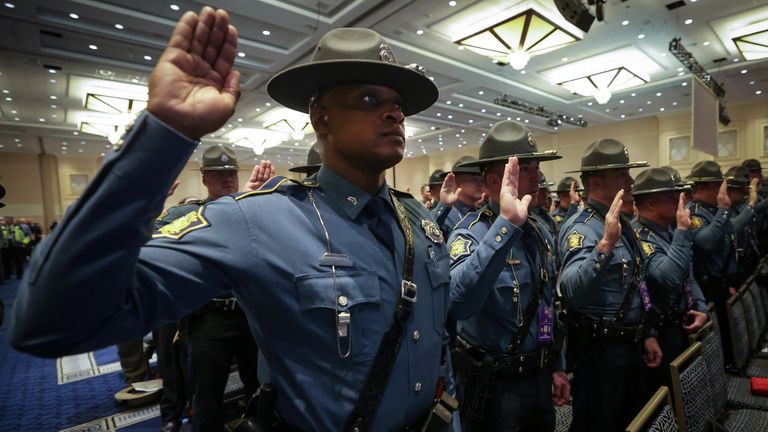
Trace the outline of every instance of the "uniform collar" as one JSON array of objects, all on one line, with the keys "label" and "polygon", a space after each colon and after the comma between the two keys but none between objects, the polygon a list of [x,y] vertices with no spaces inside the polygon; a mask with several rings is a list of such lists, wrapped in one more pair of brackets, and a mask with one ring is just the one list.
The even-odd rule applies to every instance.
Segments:
[{"label": "uniform collar", "polygon": [[717,207],[696,199],[693,199],[692,202],[696,204],[713,214],[717,212]]},{"label": "uniform collar", "polygon": [[[318,184],[322,187],[323,191],[336,202],[351,219],[355,219],[365,207],[372,196],[340,176],[324,165],[322,165],[316,176]],[[385,180],[385,182],[376,195],[382,197],[391,207],[392,205],[388,195],[388,187]]]},{"label": "uniform collar", "polygon": [[608,209],[609,211],[609,206],[607,206],[592,199],[588,199],[588,204],[593,207],[599,212],[603,215],[607,215]]},{"label": "uniform collar", "polygon": [[641,224],[649,229],[656,234],[667,240],[669,239],[667,237],[669,233],[669,230],[659,225],[655,222],[642,216],[638,216],[637,220]]},{"label": "uniform collar", "polygon": [[463,215],[464,215],[474,210],[474,206],[469,206],[459,200],[458,200],[452,205]]},{"label": "uniform collar", "polygon": [[500,204],[491,199],[488,199],[488,208],[493,211],[494,215],[500,215]]}]

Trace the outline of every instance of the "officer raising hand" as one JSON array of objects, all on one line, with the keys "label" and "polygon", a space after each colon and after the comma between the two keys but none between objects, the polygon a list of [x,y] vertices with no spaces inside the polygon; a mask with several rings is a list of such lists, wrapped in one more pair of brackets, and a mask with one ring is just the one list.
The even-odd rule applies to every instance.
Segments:
[{"label": "officer raising hand", "polygon": [[621,215],[620,211],[623,204],[622,197],[624,193],[624,189],[622,189],[617,192],[607,213],[605,219],[605,227],[603,236],[597,246],[597,250],[601,253],[605,254],[609,254],[613,249],[621,235],[621,223],[620,219]]}]

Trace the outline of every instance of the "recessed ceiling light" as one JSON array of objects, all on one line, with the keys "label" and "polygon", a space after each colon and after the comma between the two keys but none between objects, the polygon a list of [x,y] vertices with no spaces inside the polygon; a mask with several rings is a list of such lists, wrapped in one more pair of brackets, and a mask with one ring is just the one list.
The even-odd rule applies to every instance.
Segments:
[{"label": "recessed ceiling light", "polygon": [[438,112],[436,115],[437,117],[441,117],[442,115],[443,114]]},{"label": "recessed ceiling light", "polygon": [[471,119],[467,122],[470,123],[474,123],[474,120]]},{"label": "recessed ceiling light", "polygon": [[526,74],[526,70],[522,70],[521,69],[520,74]]},{"label": "recessed ceiling light", "polygon": [[13,114],[17,114],[17,110],[11,110],[12,115]]},{"label": "recessed ceiling light", "polygon": [[10,93],[10,91],[6,89],[4,89],[3,88],[2,93],[6,94]]},{"label": "recessed ceiling light", "polygon": [[79,135],[79,132],[75,131],[74,130],[73,135]]},{"label": "recessed ceiling light", "polygon": [[661,58],[662,57],[665,57],[667,54],[663,52],[659,54]]},{"label": "recessed ceiling light", "polygon": [[421,29],[420,29],[416,31],[417,36],[418,35],[421,35],[425,32]]},{"label": "recessed ceiling light", "polygon": [[484,107],[482,110],[481,108],[481,112],[484,113],[487,111]]},{"label": "recessed ceiling light", "polygon": [[684,82],[680,84],[685,87],[686,86],[689,84],[687,82]]},{"label": "recessed ceiling light", "polygon": [[94,50],[98,50],[98,47],[96,45],[92,44],[91,43],[88,47],[89,49]]},{"label": "recessed ceiling light", "polygon": [[40,121],[38,122],[45,122],[45,120],[46,119],[42,118],[37,119]]},{"label": "recessed ceiling light", "polygon": [[751,81],[750,80],[749,85],[754,85],[755,83],[755,81]]},{"label": "recessed ceiling light", "polygon": [[619,103],[622,104],[626,102],[624,100],[620,100]]},{"label": "recessed ceiling light", "polygon": [[709,46],[710,44],[710,42],[709,41],[705,41],[704,43],[703,41],[703,46]]},{"label": "recessed ceiling light", "polygon": [[673,106],[677,106],[679,104],[677,102],[673,102],[672,104]]},{"label": "recessed ceiling light", "polygon": [[270,105],[271,107],[271,103],[270,102],[266,102],[265,105],[269,107]]},{"label": "recessed ceiling light", "polygon": [[606,111],[604,112],[610,112],[610,109],[608,108],[604,110]]},{"label": "recessed ceiling light", "polygon": [[661,113],[662,112],[665,111],[665,108],[661,107],[663,108],[660,108]]},{"label": "recessed ceiling light", "polygon": [[676,75],[681,76],[682,76],[686,73],[683,72],[680,72]]},{"label": "recessed ceiling light", "polygon": [[464,106],[464,105],[460,103],[458,106],[461,108],[465,107]]},{"label": "recessed ceiling light", "polygon": [[81,148],[77,150],[79,151],[77,152],[82,153],[83,151],[83,149]]},{"label": "recessed ceiling light", "polygon": [[19,117],[15,117],[14,120],[14,121],[18,121],[21,119]]},{"label": "recessed ceiling light", "polygon": [[271,33],[269,30],[263,30],[262,33],[264,36],[268,36],[272,34]]},{"label": "recessed ceiling light", "polygon": [[179,6],[175,4],[172,4],[168,7],[171,7],[169,8],[175,11],[177,11],[181,8]]},{"label": "recessed ceiling light", "polygon": [[524,123],[529,123],[529,121],[530,120],[526,119],[525,118]]},{"label": "recessed ceiling light", "polygon": [[452,115],[448,115],[448,118],[451,119],[453,118]]},{"label": "recessed ceiling light", "polygon": [[762,94],[762,90],[758,90],[754,93],[757,95],[758,95]]},{"label": "recessed ceiling light", "polygon": [[739,61],[739,59],[738,58],[734,58],[733,61],[734,63]]},{"label": "recessed ceiling light", "polygon": [[4,5],[6,8],[10,8],[11,9],[15,8],[15,4],[9,2],[5,2]]},{"label": "recessed ceiling light", "polygon": [[629,20],[623,20],[621,23],[621,25],[625,26],[629,24]]},{"label": "recessed ceiling light", "polygon": [[51,100],[56,100],[57,98],[58,97],[54,95],[50,95],[52,96],[49,96]]},{"label": "recessed ceiling light", "polygon": [[20,142],[20,139],[18,138],[14,138],[14,142],[16,143]]},{"label": "recessed ceiling light", "polygon": [[58,82],[54,79],[50,79],[49,82],[51,83],[55,83]]},{"label": "recessed ceiling light", "polygon": [[459,45],[458,48],[460,50],[464,50],[465,47],[463,45]]},{"label": "recessed ceiling light", "polygon": [[238,55],[238,57],[242,57],[241,58],[245,57],[245,53],[243,52],[239,52]]},{"label": "recessed ceiling light", "polygon": [[636,93],[631,93],[631,97],[635,97],[636,95]]},{"label": "recessed ceiling light", "polygon": [[516,121],[520,121],[521,119],[522,118],[518,117],[517,116]]},{"label": "recessed ceiling light", "polygon": [[594,104],[592,102],[588,102],[587,104],[588,106],[592,106]]},{"label": "recessed ceiling light", "polygon": [[123,25],[118,23],[113,26],[117,29],[121,29],[120,30],[124,29],[124,26]]},{"label": "recessed ceiling light", "polygon": [[152,59],[152,57],[148,55],[145,55],[143,58],[148,61],[151,61]]},{"label": "recessed ceiling light", "polygon": [[647,104],[651,104],[652,103],[649,99],[646,103]]},{"label": "recessed ceiling light", "polygon": [[448,5],[452,7],[456,6],[457,2],[453,0],[452,0],[448,2]]},{"label": "recessed ceiling light", "polygon": [[48,72],[52,74],[54,74],[58,72],[54,69],[48,69]]},{"label": "recessed ceiling light", "polygon": [[485,92],[481,90],[479,91],[478,92],[479,95],[483,95],[484,93]]},{"label": "recessed ceiling light", "polygon": [[53,104],[55,105],[51,105],[49,106],[53,109],[57,109],[58,108],[57,105]]},{"label": "recessed ceiling light", "polygon": [[644,39],[645,37],[645,35],[644,34],[640,34],[636,37],[639,39]]},{"label": "recessed ceiling light", "polygon": [[79,19],[79,15],[75,13],[70,13],[69,16],[70,18],[75,19]]},{"label": "recessed ceiling light", "polygon": [[21,144],[17,144],[17,148],[18,147],[20,148],[24,146]]},{"label": "recessed ceiling light", "polygon": [[662,93],[661,92],[657,92],[656,95],[658,97],[662,95]]},{"label": "recessed ceiling light", "polygon": [[625,114],[620,114],[622,115],[619,117],[624,118],[627,116]]},{"label": "recessed ceiling light", "polygon": [[105,153],[103,152],[99,154],[101,155],[100,156],[104,157],[105,155]]},{"label": "recessed ceiling light", "polygon": [[432,76],[431,76],[428,78],[432,81],[434,81],[434,77]]},{"label": "recessed ceiling light", "polygon": [[745,74],[749,71],[745,69],[744,69],[742,71],[741,69],[741,74]]},{"label": "recessed ceiling light", "polygon": [[14,100],[10,97],[6,97],[5,100],[10,102],[10,101]]},{"label": "recessed ceiling light", "polygon": [[560,60],[563,62],[567,62],[568,60],[568,58],[566,57],[564,57]]},{"label": "recessed ceiling light", "polygon": [[452,101],[450,100],[446,101],[446,103],[450,105],[451,103],[452,105]]}]

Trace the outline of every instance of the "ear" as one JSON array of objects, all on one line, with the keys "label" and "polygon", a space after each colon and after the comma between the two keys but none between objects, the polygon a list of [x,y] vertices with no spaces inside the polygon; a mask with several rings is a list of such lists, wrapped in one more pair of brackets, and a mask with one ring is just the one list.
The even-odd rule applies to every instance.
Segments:
[{"label": "ear", "polygon": [[313,129],[319,134],[326,134],[328,131],[328,116],[326,112],[320,105],[316,104],[312,104],[309,111],[310,119]]}]

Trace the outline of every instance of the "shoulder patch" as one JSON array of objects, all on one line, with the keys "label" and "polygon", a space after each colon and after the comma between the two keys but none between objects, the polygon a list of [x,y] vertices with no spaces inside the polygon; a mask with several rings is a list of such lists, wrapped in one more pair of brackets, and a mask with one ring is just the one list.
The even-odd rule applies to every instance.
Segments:
[{"label": "shoulder patch", "polygon": [[567,238],[567,242],[568,250],[570,251],[574,249],[583,247],[583,242],[586,237],[578,232],[579,231],[574,230]]},{"label": "shoulder patch", "polygon": [[696,229],[701,228],[704,224],[702,218],[698,216],[692,216],[691,219],[691,228]]},{"label": "shoulder patch", "polygon": [[204,207],[200,207],[200,208],[185,215],[162,227],[153,233],[152,238],[165,238],[180,239],[189,232],[210,226],[210,223],[204,218],[203,213]]},{"label": "shoulder patch", "polygon": [[593,215],[593,209],[589,207],[586,207],[580,211],[573,219],[573,223],[584,223],[590,219]]},{"label": "shoulder patch", "polygon": [[470,247],[472,240],[462,235],[458,235],[452,242],[449,249],[449,254],[451,259],[455,261],[461,257],[466,256],[471,254]]},{"label": "shoulder patch", "polygon": [[644,241],[641,241],[642,248],[646,256],[648,256],[652,255],[655,251],[655,249],[652,243]]}]

